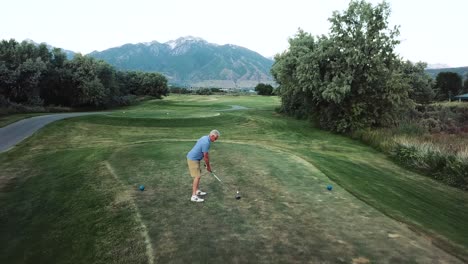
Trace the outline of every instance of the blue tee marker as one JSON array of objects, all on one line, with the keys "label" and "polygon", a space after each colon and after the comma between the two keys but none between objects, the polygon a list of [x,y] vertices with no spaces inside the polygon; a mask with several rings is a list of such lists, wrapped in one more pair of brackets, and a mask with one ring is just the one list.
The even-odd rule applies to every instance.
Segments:
[{"label": "blue tee marker", "polygon": [[331,191],[333,189],[332,185],[327,185],[327,190]]},{"label": "blue tee marker", "polygon": [[141,191],[144,191],[145,187],[144,185],[140,185],[139,188]]}]

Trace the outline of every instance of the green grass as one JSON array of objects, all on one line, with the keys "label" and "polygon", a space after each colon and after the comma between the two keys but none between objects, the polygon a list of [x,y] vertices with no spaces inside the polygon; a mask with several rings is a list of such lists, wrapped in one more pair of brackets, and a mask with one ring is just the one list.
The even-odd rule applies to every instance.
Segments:
[{"label": "green grass", "polygon": [[[77,117],[50,124],[9,152],[0,155],[0,263],[220,263],[224,262],[279,263],[344,263],[361,262],[395,263],[462,262],[450,254],[467,259],[468,241],[468,194],[398,167],[382,154],[354,140],[319,130],[306,122],[277,115],[273,110],[279,103],[276,97],[244,96],[171,96],[161,100],[154,100],[116,111],[109,115]],[[191,179],[188,173],[185,156],[198,138],[212,129],[219,129],[222,134],[210,151],[213,170],[226,183],[224,187],[210,175],[203,175],[202,185],[209,193],[204,204],[190,203]],[[236,111],[216,111],[228,108],[232,105],[240,105],[251,109]],[[243,194],[240,201],[233,199],[237,189]],[[333,192],[325,190],[328,183],[334,186]],[[147,186],[144,192],[137,190],[140,184]]]}]

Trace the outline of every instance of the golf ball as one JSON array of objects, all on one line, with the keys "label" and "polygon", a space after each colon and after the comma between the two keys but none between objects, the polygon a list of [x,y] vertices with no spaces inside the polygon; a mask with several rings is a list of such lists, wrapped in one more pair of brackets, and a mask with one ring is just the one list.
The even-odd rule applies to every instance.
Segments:
[{"label": "golf ball", "polygon": [[140,185],[139,188],[141,191],[144,191],[145,187],[144,185]]},{"label": "golf ball", "polygon": [[327,190],[331,191],[333,189],[332,185],[327,185]]}]

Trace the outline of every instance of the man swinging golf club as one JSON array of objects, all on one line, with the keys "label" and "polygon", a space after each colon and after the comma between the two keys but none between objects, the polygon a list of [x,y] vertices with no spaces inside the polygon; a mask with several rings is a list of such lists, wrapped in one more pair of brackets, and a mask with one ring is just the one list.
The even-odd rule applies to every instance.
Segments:
[{"label": "man swinging golf club", "polygon": [[201,171],[200,160],[204,159],[207,171],[211,173],[212,171],[209,160],[209,151],[211,143],[217,140],[220,135],[219,130],[213,130],[207,135],[201,137],[187,155],[187,161],[189,170],[191,175],[193,179],[192,191],[191,202],[202,202],[205,200],[199,196],[205,196],[207,192],[200,191],[199,187],[201,175]]}]

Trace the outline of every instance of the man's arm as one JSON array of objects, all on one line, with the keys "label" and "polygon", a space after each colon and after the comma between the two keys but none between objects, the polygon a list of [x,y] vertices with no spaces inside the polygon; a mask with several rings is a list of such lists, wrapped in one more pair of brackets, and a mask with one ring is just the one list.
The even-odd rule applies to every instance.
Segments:
[{"label": "man's arm", "polygon": [[212,172],[209,160],[209,156],[208,152],[204,152],[203,155],[204,155],[204,159],[206,167],[206,169],[210,172]]}]

